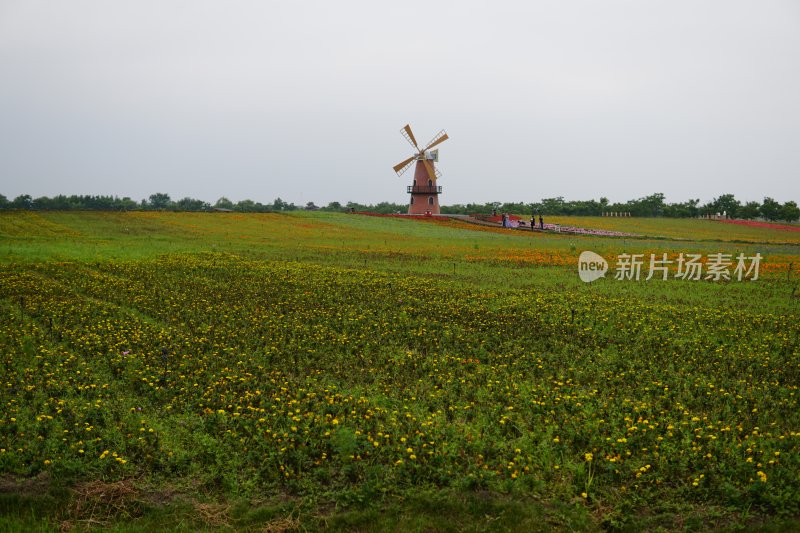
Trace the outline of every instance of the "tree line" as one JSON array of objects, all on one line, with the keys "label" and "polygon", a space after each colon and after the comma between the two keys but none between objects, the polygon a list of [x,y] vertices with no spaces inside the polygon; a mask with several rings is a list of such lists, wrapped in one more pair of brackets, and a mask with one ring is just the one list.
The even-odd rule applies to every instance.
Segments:
[{"label": "tree line", "polygon": [[[800,220],[800,208],[794,200],[781,203],[769,197],[765,197],[762,202],[751,201],[743,203],[736,199],[733,194],[723,194],[702,205],[699,199],[690,199],[684,202],[666,203],[664,194],[656,193],[645,197],[625,202],[611,202],[605,197],[595,200],[566,200],[562,197],[543,199],[539,202],[528,203],[520,202],[503,203],[499,202],[456,204],[441,207],[441,212],[448,214],[468,214],[502,212],[524,214],[598,216],[613,212],[625,212],[636,217],[655,217],[692,218],[707,215],[725,214],[730,218],[794,221]],[[53,210],[108,210],[123,211],[146,210],[264,212],[292,211],[302,209],[340,212],[353,211],[368,211],[382,214],[405,213],[408,205],[388,202],[369,204],[331,202],[324,206],[316,206],[312,201],[301,207],[277,197],[273,202],[265,204],[248,199],[234,202],[225,197],[220,198],[213,204],[200,200],[187,197],[174,201],[167,193],[156,193],[138,202],[129,197],[78,195],[33,198],[29,195],[22,195],[10,200],[0,193],[0,209]]]},{"label": "tree line", "polygon": [[[537,203],[497,203],[487,204],[498,211],[512,213],[532,213],[554,215],[601,216],[607,213],[625,212],[636,217],[694,218],[707,215],[726,214],[729,218],[750,219],[760,218],[772,221],[795,221],[800,219],[800,208],[795,201],[788,201],[782,204],[770,197],[765,197],[762,202],[751,201],[743,203],[736,199],[733,194],[723,194],[704,204],[698,199],[690,199],[684,202],[666,203],[664,194],[656,193],[645,197],[624,202],[611,202],[603,196],[599,200],[569,201],[561,197],[543,199]],[[447,206],[448,213],[464,213],[475,212],[476,204]]]}]

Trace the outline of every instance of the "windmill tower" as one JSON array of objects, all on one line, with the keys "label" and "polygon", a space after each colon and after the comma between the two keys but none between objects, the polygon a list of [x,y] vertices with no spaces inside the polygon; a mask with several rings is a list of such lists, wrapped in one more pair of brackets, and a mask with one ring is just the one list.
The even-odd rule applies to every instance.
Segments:
[{"label": "windmill tower", "polygon": [[441,186],[437,186],[437,179],[442,175],[433,165],[438,162],[438,150],[430,150],[435,146],[443,142],[449,138],[445,131],[441,130],[424,148],[420,149],[408,124],[400,132],[417,152],[409,158],[393,167],[399,177],[416,161],[413,183],[407,187],[407,192],[411,195],[408,214],[440,214],[438,195],[441,193]]}]

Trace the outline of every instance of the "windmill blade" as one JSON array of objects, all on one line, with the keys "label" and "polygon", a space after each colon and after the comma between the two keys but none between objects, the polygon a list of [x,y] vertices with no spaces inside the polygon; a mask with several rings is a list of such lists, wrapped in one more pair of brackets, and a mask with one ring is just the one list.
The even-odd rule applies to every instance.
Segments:
[{"label": "windmill blade", "polygon": [[411,165],[415,158],[415,155],[406,160],[394,166],[393,169],[397,174],[399,176],[403,174]]},{"label": "windmill blade", "polygon": [[423,150],[428,150],[433,147],[447,140],[449,137],[444,130],[440,130],[440,131],[426,146]]},{"label": "windmill blade", "polygon": [[432,164],[428,160],[424,159],[422,159],[422,160],[427,171],[428,175],[431,180],[436,180],[437,176],[436,172]]},{"label": "windmill blade", "polygon": [[415,138],[413,134],[409,125],[407,123],[401,132],[408,142],[419,152],[420,150],[418,146]]}]

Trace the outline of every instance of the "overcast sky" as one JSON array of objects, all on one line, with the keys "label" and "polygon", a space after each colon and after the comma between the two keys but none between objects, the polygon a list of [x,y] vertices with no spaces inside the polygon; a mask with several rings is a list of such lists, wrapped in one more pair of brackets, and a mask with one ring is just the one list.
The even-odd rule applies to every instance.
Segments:
[{"label": "overcast sky", "polygon": [[220,197],[270,202],[277,197],[296,203],[408,201],[404,190],[412,174],[397,178],[391,167],[413,153],[399,131],[408,122],[422,143],[444,128],[451,138],[440,146],[442,204],[496,201],[534,201],[559,195],[572,200],[605,197],[618,202],[662,191],[670,202],[732,193],[742,200],[800,200],[800,4],[797,0],[541,1],[332,1],[0,0],[0,193],[7,195],[103,194],[143,198],[157,191],[214,202]]}]

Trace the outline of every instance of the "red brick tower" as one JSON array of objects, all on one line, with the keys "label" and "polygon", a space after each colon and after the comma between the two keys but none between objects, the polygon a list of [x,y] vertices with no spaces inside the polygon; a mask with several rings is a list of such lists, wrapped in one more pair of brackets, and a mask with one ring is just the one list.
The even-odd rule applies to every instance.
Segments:
[{"label": "red brick tower", "polygon": [[408,141],[417,151],[414,155],[393,167],[399,177],[416,161],[413,183],[407,188],[407,192],[411,195],[408,214],[440,214],[438,195],[441,193],[441,188],[436,182],[440,174],[433,164],[438,161],[438,150],[430,150],[435,146],[443,142],[449,138],[443,129],[423,148],[419,148],[409,125],[406,125],[401,132]]},{"label": "red brick tower", "polygon": [[407,187],[407,192],[411,194],[408,214],[440,214],[438,196],[441,192],[441,186],[436,185],[435,167],[434,170],[434,178],[431,179],[427,169],[428,165],[433,166],[433,161],[429,161],[417,160],[416,165],[413,183]]}]

